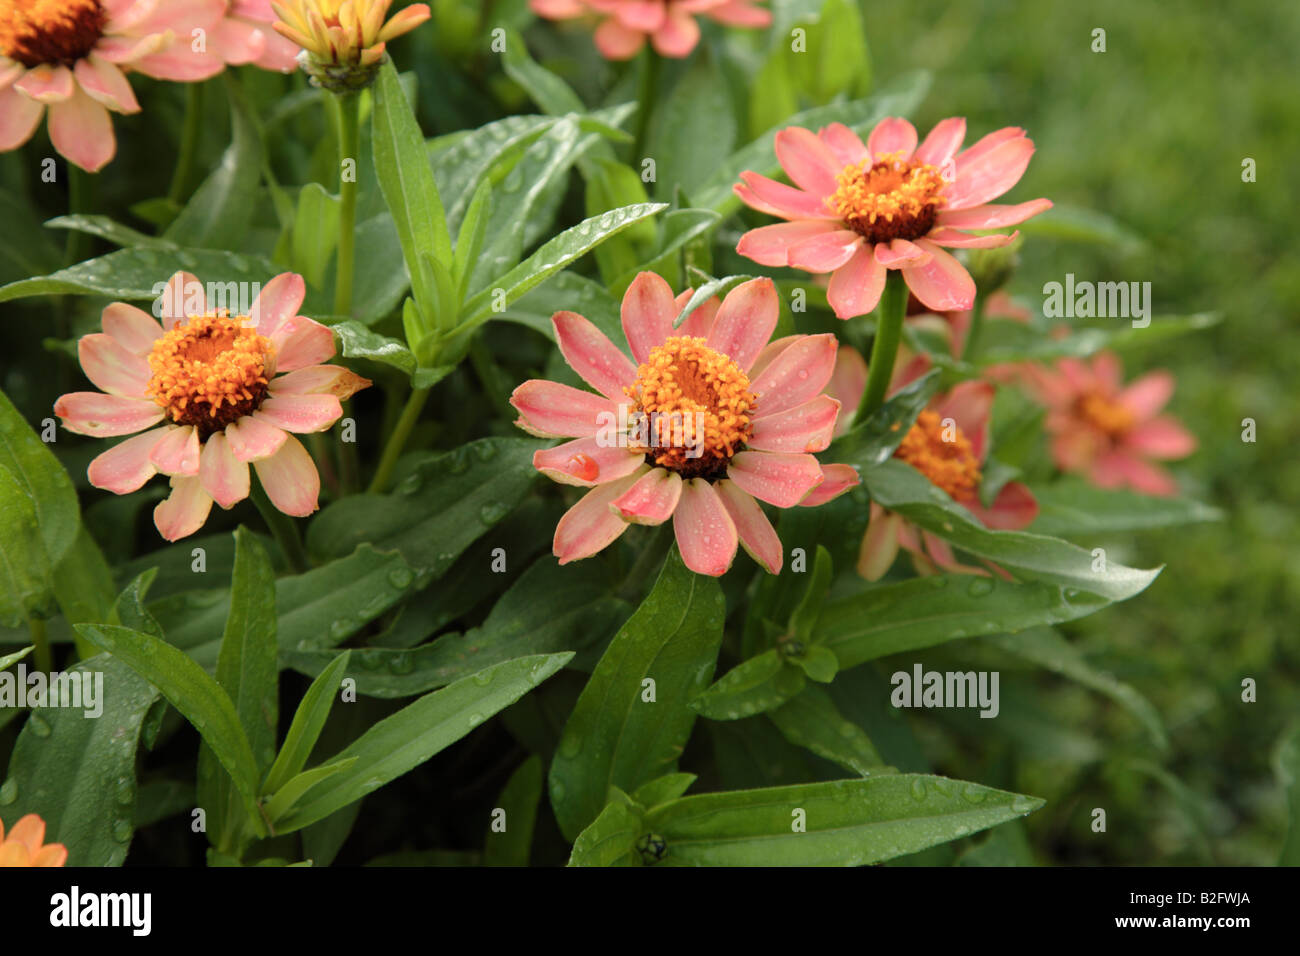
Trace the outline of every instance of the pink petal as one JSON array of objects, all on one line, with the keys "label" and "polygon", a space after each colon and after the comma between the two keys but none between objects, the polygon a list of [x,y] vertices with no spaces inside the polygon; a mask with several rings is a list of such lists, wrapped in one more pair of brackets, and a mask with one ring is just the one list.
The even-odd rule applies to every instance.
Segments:
[{"label": "pink petal", "polygon": [[204,288],[195,275],[185,272],[177,272],[170,277],[160,297],[159,307],[164,329],[169,330],[186,319],[187,315],[196,315],[205,313],[207,309]]},{"label": "pink petal", "polygon": [[161,535],[168,541],[175,541],[194,533],[202,527],[211,511],[212,499],[203,491],[199,477],[178,477],[171,478],[172,491],[168,498],[158,504],[154,511],[155,524]]},{"label": "pink petal", "polygon": [[246,416],[227,426],[224,433],[231,451],[238,460],[246,463],[268,458],[278,452],[289,436],[285,431],[252,417]]},{"label": "pink petal", "polygon": [[903,519],[896,513],[885,511],[879,504],[871,502],[868,527],[860,546],[857,567],[858,574],[869,581],[877,581],[887,573],[896,558],[899,547],[899,532]]},{"label": "pink petal", "polygon": [[660,55],[670,58],[683,58],[690,54],[700,40],[700,27],[690,13],[682,10],[676,5],[668,6],[668,14],[664,25],[651,34],[651,42],[654,48]]},{"label": "pink petal", "polygon": [[50,115],[48,127],[51,140],[57,151],[70,161],[87,172],[98,172],[115,156],[116,144],[111,119],[107,109],[78,88],[68,100],[55,103],[49,107]]},{"label": "pink petal", "polygon": [[259,293],[252,307],[250,314],[259,334],[270,336],[285,322],[296,317],[306,294],[304,279],[300,275],[293,273],[282,273],[272,278]]},{"label": "pink petal", "polygon": [[577,313],[563,311],[555,313],[552,319],[558,345],[568,365],[590,385],[612,400],[620,401],[625,398],[624,386],[630,386],[636,378],[636,367],[593,323]]},{"label": "pink petal", "polygon": [[939,312],[963,310],[972,308],[976,291],[974,281],[962,265],[952,256],[938,246],[924,239],[919,239],[916,244],[933,256],[929,262],[917,266],[903,267],[902,272],[909,288],[927,308]]},{"label": "pink petal", "polygon": [[369,380],[357,375],[345,367],[332,365],[311,365],[273,378],[268,388],[269,394],[275,396],[306,394],[330,394],[342,401],[372,384]]},{"label": "pink petal", "polygon": [[864,242],[863,237],[851,230],[837,230],[817,235],[793,244],[788,251],[788,266],[815,273],[832,272],[849,261]]},{"label": "pink petal", "polygon": [[[674,333],[679,336],[707,338],[721,304],[716,296],[707,300],[690,313]],[[678,315],[688,305],[695,291],[688,288],[674,299],[674,307]]]},{"label": "pink petal", "polygon": [[755,499],[743,491],[732,481],[725,479],[716,483],[713,487],[734,525],[740,542],[748,554],[770,574],[779,574],[783,564],[783,549],[777,533]]},{"label": "pink petal", "polygon": [[29,70],[13,84],[15,88],[35,100],[48,105],[65,102],[72,97],[76,89],[73,72],[65,66],[52,66],[48,64],[43,64]]},{"label": "pink petal", "polygon": [[867,147],[853,130],[841,123],[835,122],[819,131],[818,136],[835,157],[837,162],[843,167],[857,164],[868,158],[870,153]]},{"label": "pink petal", "polygon": [[789,127],[776,133],[774,142],[776,155],[784,171],[798,187],[819,198],[829,196],[838,188],[837,177],[843,168],[829,148],[809,130],[799,127]]},{"label": "pink petal", "polygon": [[326,431],[343,415],[342,407],[338,398],[331,394],[287,394],[267,397],[253,414],[254,418],[272,426],[292,433],[314,433]]},{"label": "pink petal", "polygon": [[957,156],[958,162],[968,164],[977,160],[998,146],[1025,136],[1025,129],[1017,127],[1006,127],[987,134]]},{"label": "pink petal", "polygon": [[1025,136],[1007,140],[971,158],[970,154],[976,147],[956,159],[956,179],[946,190],[947,208],[957,210],[970,208],[986,203],[1010,190],[1022,177],[1034,152],[1033,142]]},{"label": "pink petal", "polygon": [[954,386],[943,398],[935,403],[934,409],[942,419],[951,417],[961,432],[971,443],[973,452],[978,460],[982,462],[986,455],[989,425],[996,390],[991,384],[981,381],[967,381]]},{"label": "pink petal", "polygon": [[1140,377],[1123,390],[1118,397],[1119,402],[1136,416],[1139,421],[1145,420],[1157,414],[1167,403],[1171,397],[1175,387],[1175,380],[1172,374],[1158,369]]},{"label": "pink petal", "polygon": [[164,427],[150,430],[119,443],[92,460],[86,474],[92,486],[120,495],[135,492],[157,472],[149,458],[155,445],[168,429]]},{"label": "pink petal", "polygon": [[828,302],[838,318],[845,319],[867,314],[876,308],[884,288],[887,269],[875,258],[871,244],[863,244],[851,259],[832,274],[827,294]]},{"label": "pink petal", "polygon": [[929,263],[930,256],[924,249],[910,241],[902,239],[896,239],[887,244],[882,243],[874,246],[874,254],[876,261],[887,268],[901,269],[905,266],[914,267],[919,267]]},{"label": "pink petal", "polygon": [[936,222],[938,226],[959,229],[995,229],[1018,224],[1051,208],[1053,204],[1049,199],[1037,199],[1014,205],[986,204],[958,210],[944,209],[939,212]]},{"label": "pink petal", "polygon": [[243,65],[256,61],[265,51],[267,43],[267,35],[253,23],[229,17],[220,22],[213,32],[209,42],[214,52],[226,63],[232,65]]},{"label": "pink petal", "polygon": [[734,455],[728,467],[727,476],[743,490],[761,500],[782,508],[792,507],[800,503],[824,478],[820,464],[812,455],[747,451]]},{"label": "pink petal", "polygon": [[1090,370],[1096,383],[1102,387],[1107,395],[1115,395],[1119,392],[1122,379],[1122,364],[1117,353],[1106,351],[1095,353],[1091,360]]},{"label": "pink petal", "polygon": [[1185,457],[1197,449],[1197,439],[1176,420],[1170,416],[1160,416],[1138,424],[1124,436],[1123,442],[1126,447],[1140,454],[1157,459],[1176,459]]},{"label": "pink petal", "polygon": [[745,282],[729,292],[724,299],[713,322],[707,341],[709,347],[731,357],[741,369],[747,371],[769,340],[777,322],[780,306],[772,279],[760,278]]},{"label": "pink petal", "polygon": [[645,43],[645,33],[627,29],[614,18],[610,18],[603,21],[597,28],[594,34],[594,41],[602,56],[610,60],[626,60],[634,57]]},{"label": "pink petal", "polygon": [[674,333],[672,323],[677,313],[671,288],[663,278],[652,272],[641,272],[634,279],[624,295],[621,305],[621,319],[623,329],[635,361],[642,364],[647,360],[652,348],[661,344]]},{"label": "pink petal", "polygon": [[837,341],[833,335],[825,333],[803,337],[782,351],[752,382],[751,389],[757,396],[754,420],[759,420],[802,404],[819,394],[829,380],[834,367]]},{"label": "pink petal", "polygon": [[807,219],[838,221],[834,213],[827,206],[821,197],[773,180],[756,172],[744,171],[739,175],[743,183],[733,184],[733,191],[745,203],[756,210],[790,220]]},{"label": "pink petal", "polygon": [[151,464],[161,473],[172,476],[192,476],[198,474],[200,463],[200,445],[197,429],[193,426],[174,426],[156,443],[150,455]]},{"label": "pink petal", "polygon": [[646,525],[659,525],[671,517],[681,497],[683,483],[680,475],[665,468],[652,468],[633,483],[631,487],[611,503],[610,507],[628,522]]},{"label": "pink petal", "polygon": [[112,336],[124,349],[137,356],[147,356],[156,340],[162,336],[163,331],[158,321],[142,310],[126,303],[114,302],[103,310],[101,321],[104,332]]},{"label": "pink petal", "polygon": [[943,120],[935,125],[915,153],[913,158],[918,161],[941,169],[954,155],[960,147],[966,132],[966,120],[961,117],[951,117]]},{"label": "pink petal", "polygon": [[610,509],[610,505],[639,478],[643,471],[639,468],[626,477],[595,487],[566,512],[557,524],[553,542],[553,552],[561,565],[592,556],[605,548],[620,536],[630,525]]},{"label": "pink petal", "polygon": [[1147,462],[1124,450],[1116,450],[1102,455],[1093,464],[1089,477],[1092,482],[1102,488],[1114,488],[1126,485],[1139,492],[1159,496],[1171,496],[1177,493],[1177,484],[1163,468]]},{"label": "pink petal", "polygon": [[842,346],[838,349],[833,373],[826,387],[826,393],[839,401],[841,405],[835,428],[835,435],[841,435],[851,429],[854,417],[864,391],[868,373],[868,366],[860,352],[850,346]]},{"label": "pink petal", "polygon": [[878,162],[885,156],[902,153],[900,159],[906,160],[911,158],[916,148],[918,135],[914,126],[904,118],[888,117],[879,122],[874,128],[868,138],[867,147],[874,161]]},{"label": "pink petal", "polygon": [[64,427],[75,433],[100,437],[109,437],[132,434],[156,424],[164,418],[164,410],[151,400],[146,400],[107,395],[97,392],[76,392],[63,395],[57,401],[54,408],[55,414],[62,418]]},{"label": "pink petal", "polygon": [[204,491],[212,497],[220,507],[227,510],[250,494],[250,477],[248,464],[240,460],[234,455],[224,434],[218,431],[209,437],[202,450],[199,477]]},{"label": "pink petal", "polygon": [[45,106],[10,86],[0,90],[0,151],[12,150],[23,144],[33,135],[45,112]]},{"label": "pink petal", "polygon": [[140,108],[131,86],[120,68],[92,52],[89,56],[78,61],[75,66],[75,77],[81,88],[91,97],[109,109],[124,114],[139,112]]},{"label": "pink petal", "polygon": [[812,492],[799,503],[801,507],[815,507],[827,503],[862,483],[859,474],[852,466],[845,464],[827,464],[822,467],[824,479]]},{"label": "pink petal", "polygon": [[697,478],[683,483],[681,498],[674,516],[674,534],[684,563],[691,571],[710,576],[720,576],[728,570],[734,558],[738,543],[738,533],[734,523],[717,492],[707,481]]},{"label": "pink petal", "polygon": [[624,447],[607,445],[593,436],[573,440],[548,449],[540,449],[534,453],[533,464],[536,469],[558,483],[587,487],[591,487],[625,477],[643,465],[645,456]]},{"label": "pink petal", "polygon": [[766,368],[788,347],[804,337],[800,335],[788,335],[771,341],[761,351],[748,372],[751,382],[757,379]]},{"label": "pink petal", "polygon": [[286,372],[324,363],[335,355],[335,347],[333,334],[329,327],[304,316],[295,316],[284,321],[270,337],[275,349],[275,367],[278,372]]},{"label": "pink petal", "polygon": [[936,244],[950,248],[997,248],[1005,246],[1014,241],[1019,235],[1018,231],[1008,234],[973,235],[948,228],[938,228],[933,230],[927,235],[927,239]]},{"label": "pink petal", "polygon": [[[788,264],[791,248],[815,237],[825,235],[839,235],[841,231],[837,223],[827,220],[800,220],[779,223],[750,230],[742,235],[736,247],[738,253],[766,266],[784,266]],[[812,271],[826,271],[819,268]]]},{"label": "pink petal", "polygon": [[985,509],[978,501],[962,503],[987,527],[996,530],[1019,530],[1031,524],[1037,516],[1039,509],[1035,498],[1028,488],[1020,482],[1011,481],[1005,484],[1000,490],[991,507]]},{"label": "pink petal", "polygon": [[78,353],[81,366],[86,375],[95,386],[108,394],[138,398],[144,398],[152,373],[146,360],[141,356],[131,353],[109,334],[97,333],[84,336],[78,341]]},{"label": "pink petal", "polygon": [[657,30],[664,24],[666,17],[666,4],[659,0],[625,0],[612,7],[612,12],[625,27],[647,33]]},{"label": "pink petal", "polygon": [[791,409],[756,420],[752,437],[747,446],[760,451],[811,453],[823,451],[828,447],[833,435],[841,403],[828,395],[819,395],[810,401]]},{"label": "pink petal", "polygon": [[320,481],[316,467],[310,455],[300,441],[292,436],[288,436],[279,451],[269,458],[254,461],[254,468],[261,483],[273,505],[280,511],[291,516],[304,517],[317,510]]},{"label": "pink petal", "polygon": [[199,53],[192,51],[190,41],[175,42],[160,52],[145,56],[131,63],[131,68],[155,79],[183,82],[195,82],[207,79],[221,72],[225,65],[219,56],[212,52]]},{"label": "pink petal", "polygon": [[511,403],[521,414],[520,425],[534,434],[546,437],[594,437],[601,428],[601,415],[613,416],[607,420],[611,425],[618,421],[618,406],[607,398],[569,386],[544,380],[530,380],[517,387],[511,397]]},{"label": "pink petal", "polygon": [[923,531],[922,536],[927,554],[939,568],[951,573],[964,574],[988,577],[989,572],[980,567],[964,564],[957,560],[954,553],[948,543],[927,531]]}]

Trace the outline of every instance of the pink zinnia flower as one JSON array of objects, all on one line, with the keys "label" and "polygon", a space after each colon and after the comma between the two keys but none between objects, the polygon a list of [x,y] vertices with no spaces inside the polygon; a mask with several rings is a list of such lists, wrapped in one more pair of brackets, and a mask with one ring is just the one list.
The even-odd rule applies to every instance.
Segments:
[{"label": "pink zinnia flower", "polygon": [[225,63],[233,65],[253,64],[264,69],[288,73],[297,69],[298,45],[270,27],[277,18],[269,0],[226,0],[227,10],[225,17],[217,27],[209,43]]},{"label": "pink zinnia flower", "polygon": [[1176,383],[1168,371],[1152,371],[1124,387],[1119,359],[1112,353],[1103,352],[1093,356],[1090,362],[1072,358],[1060,359],[1053,369],[1030,365],[1020,366],[1020,374],[1033,393],[1049,408],[1044,425],[1050,435],[1053,460],[1062,471],[1082,473],[1095,485],[1107,489],[1126,485],[1137,491],[1155,495],[1175,495],[1178,485],[1167,471],[1151,461],[1184,458],[1197,448],[1197,440],[1174,417],[1160,413],[1171,397]]},{"label": "pink zinnia flower", "polygon": [[225,14],[225,0],[31,0],[0,0],[0,151],[14,150],[31,138],[49,106],[49,133],[56,150],[72,163],[92,173],[102,169],[115,155],[116,143],[109,111],[130,114],[141,109],[124,74],[130,69],[158,79],[198,82],[220,72],[225,64],[212,51],[194,52],[191,35],[194,28],[212,32]]},{"label": "pink zinnia flower", "polygon": [[781,508],[822,504],[859,483],[856,472],[847,465],[821,465],[811,453],[825,450],[831,439],[840,402],[822,393],[833,368],[837,344],[834,335],[791,336],[769,343],[780,310],[775,288],[770,279],[754,279],[733,289],[721,303],[697,308],[677,330],[672,322],[689,299],[689,290],[675,299],[666,280],[644,271],[632,282],[622,302],[622,326],[636,364],[588,320],[572,312],[557,312],[552,319],[559,347],[567,363],[599,394],[544,380],[525,381],[510,398],[520,415],[517,425],[536,435],[574,439],[534,454],[534,466],[557,482],[592,488],[557,524],[553,549],[561,564],[592,556],[616,540],[631,523],[657,525],[673,517],[676,541],[685,564],[697,573],[718,576],[731,566],[738,543],[769,572],[778,573],[783,563],[782,545],[755,498]]},{"label": "pink zinnia flower", "polygon": [[865,146],[852,130],[837,122],[816,133],[794,126],[781,131],[775,137],[776,156],[795,186],[784,185],[752,171],[743,172],[734,192],[750,207],[789,221],[752,230],[742,236],[736,251],[766,266],[790,266],[814,273],[831,273],[827,299],[838,318],[845,319],[871,312],[879,302],[888,269],[900,269],[912,293],[932,312],[971,309],[976,285],[966,269],[943,248],[987,248],[1009,244],[1018,233],[977,236],[961,230],[999,228],[1019,223],[1051,207],[1047,198],[1014,205],[994,205],[989,202],[1012,188],[1024,173],[1035,148],[1022,129],[1010,127],[993,132],[958,154],[965,133],[964,118],[941,120],[918,148],[916,128],[903,118],[885,118],[873,130]]},{"label": "pink zinnia flower", "polygon": [[289,432],[310,433],[328,430],[342,415],[341,401],[371,383],[343,367],[321,364],[336,354],[331,329],[297,313],[306,292],[302,277],[289,272],[277,276],[262,289],[247,317],[208,308],[201,283],[183,271],[170,279],[161,301],[162,324],[149,314],[126,303],[111,303],[101,315],[104,332],[83,336],[78,343],[83,372],[102,392],[74,392],[60,397],[54,409],[70,432],[105,437],[138,434],[96,457],[87,469],[90,484],[117,494],[133,493],[158,472],[170,476],[171,495],[154,509],[155,525],[170,542],[196,532],[205,523],[213,501],[227,510],[249,495],[251,462],[273,506],[287,514],[304,517],[318,508],[319,476],[308,452]]},{"label": "pink zinnia flower", "polygon": [[612,60],[628,60],[640,51],[648,38],[655,51],[664,57],[679,58],[687,56],[700,41],[700,29],[694,15],[701,14],[725,24],[748,27],[765,27],[771,22],[771,13],[757,5],[757,0],[529,0],[532,11],[545,18],[555,20],[570,19],[593,15],[601,19],[593,37],[602,56]]}]

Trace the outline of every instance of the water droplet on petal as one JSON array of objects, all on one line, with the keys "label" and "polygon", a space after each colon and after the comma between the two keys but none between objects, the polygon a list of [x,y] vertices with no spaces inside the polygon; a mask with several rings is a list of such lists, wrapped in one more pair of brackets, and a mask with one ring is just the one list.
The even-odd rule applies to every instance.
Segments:
[{"label": "water droplet on petal", "polygon": [[567,470],[575,477],[588,482],[596,481],[600,473],[599,465],[592,457],[582,453],[577,453],[569,458],[566,464]]}]

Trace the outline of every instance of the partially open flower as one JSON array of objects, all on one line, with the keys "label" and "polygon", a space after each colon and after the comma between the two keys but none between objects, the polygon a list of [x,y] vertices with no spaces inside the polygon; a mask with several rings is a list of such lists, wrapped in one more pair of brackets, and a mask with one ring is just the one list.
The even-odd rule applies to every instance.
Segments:
[{"label": "partially open flower", "polygon": [[275,30],[303,49],[298,61],[317,84],[335,93],[345,93],[361,89],[372,83],[385,56],[386,43],[412,30],[431,17],[428,4],[419,3],[406,7],[385,22],[392,0],[272,0],[270,6],[279,18],[273,25]]},{"label": "partially open flower", "polygon": [[155,78],[178,81],[201,81],[223,70],[223,59],[212,51],[192,43],[193,31],[213,32],[225,14],[225,0],[189,0],[183,3],[160,3],[156,0],[0,0],[0,152],[15,149],[29,141],[49,107],[49,134],[57,152],[88,173],[100,171],[115,155],[116,143],[109,111],[128,114],[141,110],[125,74],[132,70]]},{"label": "partially open flower", "polygon": [[832,371],[837,344],[833,335],[791,336],[769,343],[780,309],[772,280],[756,278],[733,289],[719,305],[698,308],[675,330],[672,323],[689,298],[689,291],[676,299],[661,276],[643,271],[631,284],[622,302],[622,326],[636,364],[588,320],[572,312],[557,312],[552,320],[561,352],[569,364],[598,394],[543,380],[526,381],[511,395],[520,427],[536,435],[574,439],[535,454],[534,466],[556,481],[592,489],[559,521],[553,549],[561,564],[594,555],[617,539],[630,523],[657,525],[673,517],[676,540],[686,565],[698,573],[719,576],[730,567],[739,542],[768,572],[777,573],[783,564],[781,543],[755,498],[781,508],[822,504],[859,483],[850,466],[821,465],[811,453],[824,450],[830,441],[840,403],[821,393]]},{"label": "partially open flower", "polygon": [[41,817],[35,814],[27,814],[20,819],[6,835],[3,821],[0,821],[0,868],[11,867],[62,867],[66,862],[68,851],[63,844],[44,844],[46,824]]},{"label": "partially open flower", "polygon": [[882,119],[865,143],[849,128],[836,122],[816,133],[795,126],[781,131],[775,137],[776,156],[795,186],[784,185],[752,171],[743,172],[734,192],[750,207],[789,221],[752,230],[741,237],[736,251],[766,266],[791,266],[813,273],[831,273],[827,301],[841,320],[871,312],[878,304],[889,269],[899,269],[913,294],[930,310],[942,312],[972,308],[976,284],[963,266],[943,248],[988,248],[1011,243],[1017,234],[974,235],[962,230],[1000,228],[1019,223],[1051,207],[1050,200],[1040,199],[1016,205],[994,205],[989,202],[1014,187],[1025,171],[1035,148],[1022,129],[1010,127],[989,134],[959,154],[965,134],[964,118],[943,119],[919,146],[916,129],[903,118]]},{"label": "partially open flower", "polygon": [[215,29],[211,44],[218,55],[227,63],[233,65],[253,64],[264,69],[288,73],[296,70],[299,45],[271,28],[276,16],[269,0],[226,0],[227,6],[226,16]]},{"label": "partially open flower", "polygon": [[611,60],[627,60],[636,55],[648,40],[657,54],[669,58],[684,58],[697,46],[701,33],[695,17],[698,13],[728,25],[748,27],[765,27],[771,22],[771,13],[759,6],[757,0],[529,0],[534,12],[547,19],[562,20],[593,16],[599,18],[594,37],[597,48],[604,57]]},{"label": "partially open flower", "polygon": [[1048,410],[1044,425],[1050,435],[1053,458],[1060,470],[1084,474],[1090,482],[1102,488],[1128,487],[1152,495],[1175,495],[1178,487],[1172,476],[1153,461],[1184,458],[1197,448],[1197,440],[1174,417],[1160,413],[1173,394],[1175,383],[1172,374],[1157,369],[1124,386],[1120,363],[1114,353],[1102,352],[1087,361],[1070,358],[1059,360],[1053,369],[1027,364],[1016,367],[1023,380]]},{"label": "partially open flower", "polygon": [[102,314],[103,332],[84,336],[79,342],[80,361],[87,376],[103,392],[79,392],[62,395],[54,409],[70,432],[105,437],[138,434],[95,458],[87,469],[91,485],[119,494],[134,492],[158,472],[170,476],[172,494],[155,508],[155,523],[164,538],[173,541],[196,532],[205,522],[214,501],[227,510],[249,495],[251,462],[272,504],[287,515],[305,516],[316,510],[320,478],[306,448],[290,434],[327,431],[343,415],[340,402],[371,383],[343,367],[321,364],[336,354],[331,329],[297,313],[306,292],[302,277],[291,273],[278,275],[261,290],[248,315],[230,315],[225,309],[209,309],[201,283],[183,271],[172,277],[162,298],[162,322],[126,303],[111,303]]}]

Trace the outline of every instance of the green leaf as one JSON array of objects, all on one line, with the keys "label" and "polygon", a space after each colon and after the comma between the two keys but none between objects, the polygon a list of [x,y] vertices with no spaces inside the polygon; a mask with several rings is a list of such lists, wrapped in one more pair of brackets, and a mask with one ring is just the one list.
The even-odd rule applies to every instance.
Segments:
[{"label": "green leaf", "polygon": [[361,737],[334,758],[334,762],[353,757],[360,758],[348,770],[333,775],[312,788],[277,826],[279,834],[292,831],[325,818],[414,768],[556,673],[572,657],[572,653],[527,657],[499,664],[431,693],[370,727]]},{"label": "green leaf", "polygon": [[[918,774],[886,774],[861,779],[689,796],[646,813],[645,828],[663,838],[667,846],[662,865],[729,866],[766,865],[807,866],[833,865],[860,866],[898,857],[953,840],[1028,814],[1044,805],[1042,800],[941,777]],[[796,810],[804,811],[806,832],[795,832]]]},{"label": "green leaf", "polygon": [[114,602],[114,585],[112,572],[100,548],[83,525],[79,529],[73,545],[55,569],[53,582],[54,592],[63,616],[70,624],[106,621]]},{"label": "green leaf", "polygon": [[[863,472],[862,479],[872,498],[882,506],[969,552],[997,563],[1026,577],[1047,581],[1117,601],[1129,598],[1145,589],[1159,573],[1160,569],[1146,570],[1133,569],[1114,562],[1107,562],[1104,570],[1093,571],[1094,561],[1091,553],[1059,539],[1022,532],[990,531],[912,467],[898,460],[892,460]],[[1072,600],[1077,596],[1067,592],[1065,597]]]},{"label": "green leaf", "polygon": [[751,716],[779,706],[803,690],[806,682],[804,671],[785,661],[776,649],[770,649],[734,667],[716,682],[690,701],[691,708],[712,720],[735,720]]},{"label": "green leaf", "polygon": [[272,826],[291,811],[306,792],[319,783],[338,773],[348,770],[358,761],[356,756],[339,760],[296,774],[278,789],[274,793],[267,801],[265,807],[266,815]]},{"label": "green leaf", "polygon": [[135,826],[134,811],[137,790],[136,759],[141,726],[158,693],[121,661],[101,654],[67,668],[66,676],[93,680],[100,713],[91,719],[84,708],[67,707],[34,709],[17,740],[10,759],[5,790],[16,793],[16,802],[4,812],[10,824],[30,812],[42,816],[51,839],[68,847],[67,865],[79,867],[120,866],[125,860]]},{"label": "green leaf", "polygon": [[768,716],[789,741],[862,776],[881,772],[884,762],[865,731],[841,715],[830,696],[821,688],[809,685],[785,703],[767,712]]},{"label": "green leaf", "polygon": [[129,628],[105,625],[79,624],[75,629],[93,643],[120,660],[155,687],[195,728],[229,774],[243,800],[250,822],[258,833],[262,832],[257,805],[259,776],[255,759],[233,703],[225,690],[186,655],[158,638]]},{"label": "green leaf", "polygon": [[338,339],[343,357],[363,359],[392,367],[410,377],[413,388],[426,388],[431,387],[455,369],[451,366],[421,367],[414,353],[400,340],[377,333],[357,320],[349,319],[335,323],[330,327]]},{"label": "green leaf", "polygon": [[141,246],[175,249],[176,244],[166,239],[148,235],[121,224],[107,216],[99,215],[68,215],[53,218],[43,224],[48,228],[75,231],[101,238],[120,247],[127,248]]},{"label": "green leaf", "polygon": [[1279,853],[1278,866],[1300,866],[1300,722],[1293,722],[1279,740],[1273,755],[1273,766],[1280,785],[1285,793],[1288,810],[1288,825],[1285,841]]},{"label": "green leaf", "polygon": [[811,679],[820,683],[831,683],[839,670],[838,659],[833,651],[825,646],[814,645],[805,648],[801,654],[793,655],[788,655],[788,659]]},{"label": "green leaf", "polygon": [[922,410],[937,391],[941,378],[940,369],[933,369],[896,392],[868,418],[834,441],[826,453],[826,460],[851,464],[860,469],[872,468],[889,460]]},{"label": "green leaf", "polygon": [[1138,233],[1099,211],[1057,203],[1051,209],[1021,226],[1025,234],[1066,240],[1115,246],[1125,255],[1137,255],[1147,247],[1147,241]]},{"label": "green leaf", "polygon": [[642,784],[633,794],[631,799],[647,808],[652,808],[681,797],[697,779],[697,775],[686,773],[671,773]]},{"label": "green leaf", "polygon": [[294,270],[302,274],[307,283],[318,288],[323,287],[327,267],[337,243],[339,226],[340,206],[338,199],[332,196],[318,183],[309,183],[300,191],[292,235],[292,262]]},{"label": "green leaf", "polygon": [[789,633],[795,640],[806,643],[810,640],[831,583],[833,572],[833,565],[829,551],[823,545],[818,545],[814,561],[813,573],[809,576],[808,585],[802,600],[791,615]]},{"label": "green leaf", "polygon": [[310,552],[319,559],[348,553],[363,542],[373,542],[378,549],[396,549],[419,576],[419,587],[442,575],[465,549],[509,513],[522,500],[536,476],[531,457],[543,442],[520,438],[483,438],[422,463],[389,494],[354,495],[336,502],[324,509],[311,524],[307,540]]},{"label": "green leaf", "polygon": [[[1121,350],[1156,346],[1183,335],[1211,328],[1223,319],[1219,313],[1198,313],[1189,315],[1153,315],[1148,326],[1136,329],[1131,323],[1124,323],[1115,328],[1081,328],[1059,338],[1046,336],[1041,326],[1011,321],[993,321],[986,323],[978,364],[981,368],[993,365],[1029,361],[1048,361],[1065,357],[1088,357],[1104,349]],[[941,356],[937,358],[938,364],[955,369],[966,375],[978,375],[978,370],[966,363],[954,362]],[[1048,318],[1048,324],[1054,324],[1060,320]]]},{"label": "green leaf", "polygon": [[1141,530],[1223,520],[1223,511],[1190,499],[1150,496],[1122,489],[1099,489],[1078,480],[1065,479],[1047,486],[1033,487],[1033,493],[1039,504],[1039,515],[1031,526],[1032,533],[1061,536],[1090,535]]},{"label": "green leaf", "polygon": [[[613,639],[572,710],[550,770],[550,791],[557,820],[566,836],[572,840],[599,814],[611,785],[631,790],[674,769],[697,715],[686,704],[703,689],[712,674],[721,640],[725,603],[717,581],[688,571],[674,547],[648,597]],[[645,679],[653,680],[654,701],[647,701]]]},{"label": "green leaf", "polygon": [[530,858],[533,835],[543,787],[543,771],[541,759],[533,755],[517,768],[498,797],[495,807],[502,811],[502,831],[495,829],[497,819],[495,809],[493,815],[493,826],[487,835],[484,850],[484,864],[490,866],[527,866]]},{"label": "green leaf", "polygon": [[552,115],[561,115],[572,112],[585,112],[585,105],[573,90],[561,79],[535,62],[528,54],[527,47],[522,37],[512,29],[506,33],[505,52],[502,65],[508,75],[546,112]]},{"label": "green leaf", "polygon": [[721,278],[715,278],[697,287],[674,321],[674,328],[678,327],[698,308],[711,298],[715,296],[724,297],[731,289],[755,277],[748,275],[731,275]]},{"label": "green leaf", "polygon": [[352,650],[345,650],[328,665],[311,684],[299,705],[283,744],[266,778],[263,792],[275,793],[304,768],[325,724],[347,667]]},{"label": "green leaf", "polygon": [[462,300],[468,292],[470,278],[488,229],[488,211],[493,185],[489,180],[483,179],[475,190],[460,228],[455,246],[453,276],[456,280],[459,296]]},{"label": "green leaf", "polygon": [[656,159],[656,195],[663,199],[670,198],[678,186],[691,196],[727,160],[736,145],[737,126],[727,85],[715,58],[706,49],[693,58],[666,98],[655,105],[652,139],[646,153]]},{"label": "green leaf", "polygon": [[0,671],[2,671],[28,656],[35,649],[34,645],[30,645],[15,652],[0,657]]},{"label": "green leaf", "polygon": [[575,839],[568,866],[636,866],[641,862],[635,845],[642,833],[642,816],[624,800],[616,800],[603,808],[596,818]]}]

